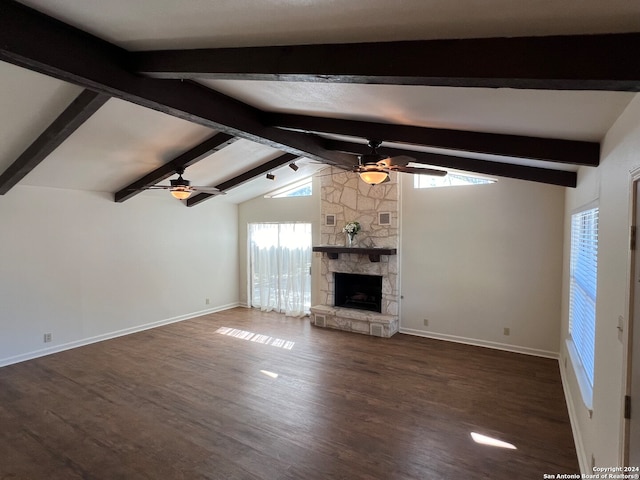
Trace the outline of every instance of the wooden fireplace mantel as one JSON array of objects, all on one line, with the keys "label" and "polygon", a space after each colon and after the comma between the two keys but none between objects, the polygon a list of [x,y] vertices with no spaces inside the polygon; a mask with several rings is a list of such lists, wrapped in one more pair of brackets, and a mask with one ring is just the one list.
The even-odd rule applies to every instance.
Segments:
[{"label": "wooden fireplace mantel", "polygon": [[312,246],[312,252],[323,252],[331,259],[338,259],[341,253],[364,255],[368,255],[371,262],[380,262],[380,255],[397,255],[397,248],[379,248],[367,247],[363,248],[357,247],[333,246]]}]

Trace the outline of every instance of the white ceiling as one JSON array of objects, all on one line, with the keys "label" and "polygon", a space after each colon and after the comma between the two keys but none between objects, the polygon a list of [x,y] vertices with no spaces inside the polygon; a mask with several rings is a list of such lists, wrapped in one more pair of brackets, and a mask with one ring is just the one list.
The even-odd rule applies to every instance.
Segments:
[{"label": "white ceiling", "polygon": [[[113,193],[181,154],[216,133],[212,130],[165,114],[116,99],[110,99],[44,161],[21,181],[22,185]],[[0,172],[4,171],[73,100],[83,90],[76,86],[2,62],[0,64]],[[185,175],[195,185],[205,186],[216,185],[282,154],[279,150],[245,140],[239,140],[226,148],[209,156],[188,168]],[[262,176],[235,189],[215,200],[239,203],[264,194],[311,174],[324,166],[305,160],[296,162],[301,168],[295,173],[287,166],[276,171],[276,182]],[[159,196],[157,191],[143,194]]]},{"label": "white ceiling", "polygon": [[184,151],[186,146],[198,144],[211,135],[211,130],[174,117],[153,111],[116,99],[110,99],[65,142],[25,178],[24,183],[33,186],[49,186],[60,188],[113,192],[162,165]]},{"label": "white ceiling", "polygon": [[637,30],[640,23],[640,3],[636,0],[397,0],[148,0],[55,0],[24,0],[23,3],[130,50],[319,43],[336,43],[503,36],[534,36],[564,34],[629,32]]},{"label": "white ceiling", "polygon": [[294,82],[226,80],[199,80],[205,85],[264,110],[278,112],[408,125],[556,138],[591,141],[600,141],[610,126],[633,98],[634,94],[625,92],[519,90],[513,89],[465,88],[392,85],[370,85]]},{"label": "white ceiling", "polygon": [[[25,0],[21,2],[130,50],[172,48],[354,42],[448,38],[623,32],[637,31],[640,24],[640,2],[636,0],[539,0],[523,2],[510,0],[430,0],[357,0],[184,0],[109,0],[108,5],[102,0]],[[199,80],[203,84],[263,110],[423,126],[592,141],[600,141],[635,94],[618,92],[528,90],[223,80]],[[210,129],[112,98],[62,145],[20,183],[26,185],[114,192],[216,133]],[[0,61],[0,172],[5,170],[80,92],[80,88]],[[184,176],[199,185],[216,185],[281,154],[277,150],[242,140],[188,168]],[[322,167],[312,162],[300,162],[304,168],[295,173],[285,166],[277,172],[276,183],[260,177],[212,201],[241,202],[270,191]],[[572,169],[544,162],[519,162],[523,164]]]},{"label": "white ceiling", "polygon": [[24,150],[66,107],[83,89],[0,61],[0,171],[4,171]]}]

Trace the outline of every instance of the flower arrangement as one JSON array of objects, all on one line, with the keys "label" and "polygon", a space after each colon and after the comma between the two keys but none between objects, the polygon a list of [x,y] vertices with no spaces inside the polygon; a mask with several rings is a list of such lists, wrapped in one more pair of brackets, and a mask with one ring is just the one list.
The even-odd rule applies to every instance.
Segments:
[{"label": "flower arrangement", "polygon": [[355,238],[356,234],[360,231],[361,227],[358,221],[354,221],[349,222],[343,227],[342,231],[347,234],[347,246],[352,247],[355,245]]},{"label": "flower arrangement", "polygon": [[343,228],[342,231],[350,236],[356,235],[361,229],[359,222],[355,221],[350,221],[352,222],[348,222]]}]

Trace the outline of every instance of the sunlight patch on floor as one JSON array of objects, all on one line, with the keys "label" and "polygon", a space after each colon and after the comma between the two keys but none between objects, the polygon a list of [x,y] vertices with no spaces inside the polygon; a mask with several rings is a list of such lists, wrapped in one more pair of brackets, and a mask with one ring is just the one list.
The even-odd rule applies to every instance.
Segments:
[{"label": "sunlight patch on floor", "polygon": [[513,444],[502,441],[497,439],[473,432],[471,432],[471,436],[474,441],[479,444],[508,449],[518,449]]},{"label": "sunlight patch on floor", "polygon": [[271,378],[276,379],[277,379],[279,375],[276,373],[270,371],[264,370],[260,370],[261,373]]},{"label": "sunlight patch on floor", "polygon": [[270,336],[242,330],[225,327],[221,327],[216,330],[217,333],[232,337],[263,344],[285,349],[287,350],[291,350],[295,344],[295,342],[282,339],[276,338]]}]

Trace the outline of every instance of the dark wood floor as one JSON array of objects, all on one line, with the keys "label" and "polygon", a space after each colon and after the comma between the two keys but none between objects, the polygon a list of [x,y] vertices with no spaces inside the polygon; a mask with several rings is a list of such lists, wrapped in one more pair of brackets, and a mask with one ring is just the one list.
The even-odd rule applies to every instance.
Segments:
[{"label": "dark wood floor", "polygon": [[[397,334],[390,340],[310,327],[309,322],[245,309],[234,309],[22,363],[0,369],[0,479],[324,479],[541,479],[544,473],[579,473],[578,465],[562,391],[557,361]],[[480,445],[471,440],[471,431],[514,444],[516,450]],[[264,335],[250,340],[218,332],[221,326]]]}]

